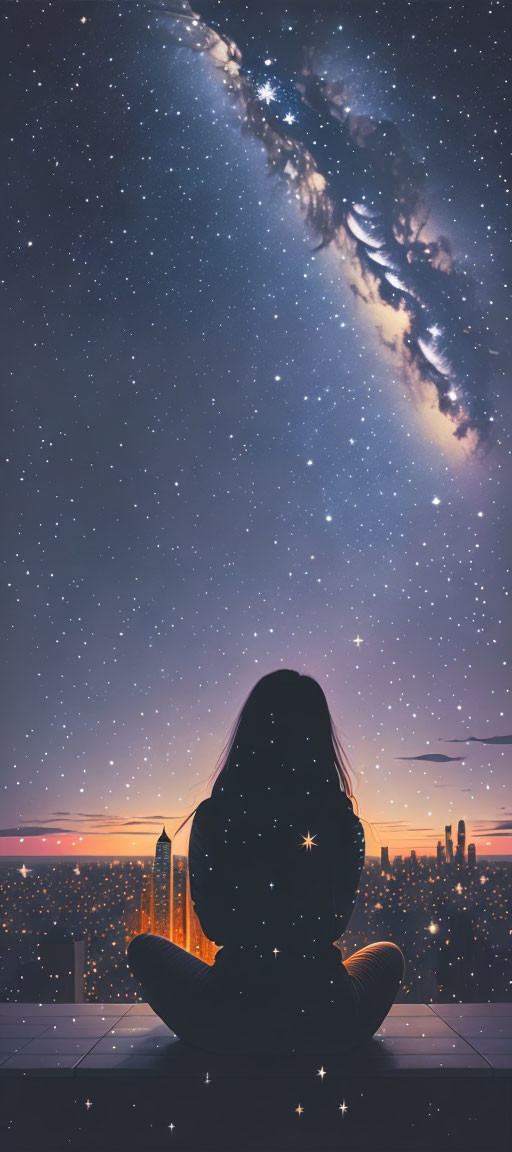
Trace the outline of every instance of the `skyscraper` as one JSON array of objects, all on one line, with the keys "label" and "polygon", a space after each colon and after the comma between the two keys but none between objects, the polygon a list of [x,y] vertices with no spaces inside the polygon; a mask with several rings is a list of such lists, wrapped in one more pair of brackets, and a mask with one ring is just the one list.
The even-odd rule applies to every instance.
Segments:
[{"label": "skyscraper", "polygon": [[57,1003],[83,1003],[85,999],[86,953],[86,939],[77,939],[56,924],[41,932],[37,946],[37,958],[35,962],[26,966],[23,975],[23,993],[22,1000]]},{"label": "skyscraper", "polygon": [[149,872],[143,874],[140,902],[139,917],[139,926],[138,930],[142,933],[147,932],[152,930],[153,917],[152,910],[152,874]]},{"label": "skyscraper", "polygon": [[186,885],[187,948],[190,952],[209,964],[213,964],[217,949],[217,945],[208,939],[203,931],[192,901],[190,887],[190,878],[189,871],[187,868]]},{"label": "skyscraper", "polygon": [[171,919],[171,840],[167,835],[164,827],[161,836],[157,840],[153,873],[153,902],[154,932],[168,939],[170,938]]},{"label": "skyscraper", "polygon": [[440,839],[437,843],[436,859],[438,866],[442,866],[445,861],[445,849]]},{"label": "skyscraper", "polygon": [[187,875],[188,865],[187,856],[177,855],[173,857],[172,870],[172,936],[173,942],[183,948],[187,948]]},{"label": "skyscraper", "polygon": [[381,847],[381,868],[382,872],[389,873],[390,871],[390,866],[389,851],[388,847]]},{"label": "skyscraper", "polygon": [[446,861],[448,863],[453,863],[453,841],[451,837],[452,827],[451,825],[445,825],[445,839]]},{"label": "skyscraper", "polygon": [[476,868],[476,847],[474,843],[468,844],[467,861],[468,868]]},{"label": "skyscraper", "polygon": [[456,853],[456,861],[462,864],[465,860],[465,822],[461,819],[458,823],[458,833]]}]

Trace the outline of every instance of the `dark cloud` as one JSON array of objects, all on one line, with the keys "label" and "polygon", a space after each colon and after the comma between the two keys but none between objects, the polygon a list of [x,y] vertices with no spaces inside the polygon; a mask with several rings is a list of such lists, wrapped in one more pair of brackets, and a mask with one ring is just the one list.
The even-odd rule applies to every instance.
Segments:
[{"label": "dark cloud", "polygon": [[395,821],[371,821],[376,826],[392,829],[406,829],[411,832],[431,832],[435,830],[431,826],[423,827],[411,826],[404,820],[399,820]]},{"label": "dark cloud", "polygon": [[486,838],[492,835],[493,839],[496,838],[510,838],[510,830],[508,831],[501,831],[493,832],[495,831],[473,833],[475,839]]},{"label": "dark cloud", "polygon": [[58,834],[76,834],[73,829],[65,828],[56,828],[48,829],[48,827],[33,825],[6,828],[0,829],[0,837],[38,837],[45,836],[49,834],[53,835]]},{"label": "dark cloud", "polygon": [[455,738],[449,739],[439,738],[446,742],[466,743],[475,742],[491,745],[507,745],[512,744],[512,735],[505,735],[503,736],[494,736],[479,738],[472,736],[465,738]]},{"label": "dark cloud", "polygon": [[[174,815],[159,814],[146,816],[138,816],[128,819],[122,816],[80,812],[74,814],[70,812],[60,812],[47,817],[36,816],[29,819],[28,823],[18,828],[0,830],[0,836],[50,836],[62,834],[85,835],[89,834],[105,836],[116,835],[132,835],[135,830],[149,834],[156,832],[155,825],[172,824],[185,819],[184,814]],[[79,829],[55,827],[55,821],[59,815],[69,816],[73,823],[80,825]]]},{"label": "dark cloud", "polygon": [[441,754],[421,754],[423,755],[411,756],[404,756],[394,757],[398,760],[417,761],[422,761],[438,763],[442,763],[458,761],[462,761],[464,757],[453,757]]},{"label": "dark cloud", "polygon": [[490,822],[480,821],[475,822],[479,830],[474,834],[479,835],[493,835],[499,832],[508,832],[512,831],[512,820],[488,821]]}]

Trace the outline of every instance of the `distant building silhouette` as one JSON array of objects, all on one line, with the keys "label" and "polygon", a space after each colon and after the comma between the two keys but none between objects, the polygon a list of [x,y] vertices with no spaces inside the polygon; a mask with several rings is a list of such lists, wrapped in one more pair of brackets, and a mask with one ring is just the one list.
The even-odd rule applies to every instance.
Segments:
[{"label": "distant building silhouette", "polygon": [[472,869],[476,867],[476,847],[474,843],[468,844],[467,861],[468,868]]},{"label": "distant building silhouette", "polygon": [[153,904],[152,877],[151,873],[144,874],[141,890],[140,902],[138,931],[142,933],[151,931],[153,924]]},{"label": "distant building silhouette", "polygon": [[437,843],[436,858],[438,866],[442,866],[445,862],[445,849],[440,839]]},{"label": "distant building silhouette", "polygon": [[83,1003],[85,999],[86,955],[86,942],[84,938],[76,939],[58,926],[52,926],[39,934],[36,960],[23,967],[23,987],[22,1000],[57,1003]]},{"label": "distant building silhouette", "polygon": [[466,837],[465,828],[465,822],[461,819],[458,823],[457,845],[456,852],[456,862],[462,864],[465,860],[465,841]]},{"label": "distant building silhouette", "polygon": [[153,872],[153,929],[156,934],[170,939],[171,919],[171,841],[167,834],[164,827],[161,836],[157,840]]},{"label": "distant building silhouette", "polygon": [[86,963],[86,940],[83,938],[73,940],[73,959],[74,963],[73,980],[73,988],[74,990],[73,1003],[84,1003],[86,998],[85,993]]},{"label": "distant building silhouette", "polygon": [[417,855],[416,851],[412,848],[410,855],[410,866],[411,870],[415,870],[417,867],[418,862],[417,859]]},{"label": "distant building silhouette", "polygon": [[452,830],[451,824],[445,826],[445,842],[446,862],[450,865],[453,861],[453,841],[451,836]]},{"label": "distant building silhouette", "polygon": [[209,964],[213,964],[217,948],[215,944],[207,938],[202,929],[199,919],[192,903],[190,887],[190,878],[189,871],[187,868],[186,885],[186,905],[187,927],[187,948],[190,952]]},{"label": "distant building silhouette", "polygon": [[188,860],[186,856],[178,855],[173,857],[172,868],[172,938],[173,942],[183,948],[187,948],[187,884]]},{"label": "distant building silhouette", "polygon": [[389,851],[388,847],[381,847],[381,870],[386,873],[390,873],[390,866]]}]

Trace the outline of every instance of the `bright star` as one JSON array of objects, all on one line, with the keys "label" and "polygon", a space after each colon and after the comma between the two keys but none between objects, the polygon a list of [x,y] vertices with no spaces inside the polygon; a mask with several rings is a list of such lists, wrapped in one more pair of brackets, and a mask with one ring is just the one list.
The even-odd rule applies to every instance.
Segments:
[{"label": "bright star", "polygon": [[288,112],[285,116],[284,118],[284,122],[289,125],[293,124],[294,123],[296,118],[292,113]]},{"label": "bright star", "polygon": [[256,93],[259,100],[266,103],[267,107],[276,97],[276,88],[268,81],[258,87]]},{"label": "bright star", "polygon": [[279,952],[280,950],[275,947],[273,951],[273,953],[276,959]]},{"label": "bright star", "polygon": [[435,507],[436,506],[440,505],[441,501],[437,496],[434,496],[433,500],[432,498],[432,503]]},{"label": "bright star", "polygon": [[315,842],[317,833],[316,835],[315,833],[312,837],[308,829],[308,832],[306,836],[303,835],[303,841],[301,846],[305,847],[307,850],[311,850],[313,846],[319,846]]},{"label": "bright star", "polygon": [[342,1113],[342,1115],[346,1115],[345,1114],[348,1109],[348,1107],[346,1104],[344,1100],[343,1103],[339,1105],[339,1109]]},{"label": "bright star", "polygon": [[317,1075],[318,1074],[322,1080],[326,1074],[326,1070],[322,1066],[318,1071]]},{"label": "bright star", "polygon": [[93,1106],[91,1101],[88,1098],[85,1102],[85,1106],[88,1111],[92,1106]]},{"label": "bright star", "polygon": [[355,643],[358,648],[359,648],[360,644],[364,642],[362,638],[361,638],[358,633],[357,637],[351,642]]},{"label": "bright star", "polygon": [[300,1116],[304,1110],[300,1103],[299,1104],[295,1110],[299,1115]]}]

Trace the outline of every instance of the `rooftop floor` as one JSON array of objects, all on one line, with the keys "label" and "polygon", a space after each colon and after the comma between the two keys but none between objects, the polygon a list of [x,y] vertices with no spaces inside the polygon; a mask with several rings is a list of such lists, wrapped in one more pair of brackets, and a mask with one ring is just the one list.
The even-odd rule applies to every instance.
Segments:
[{"label": "rooftop floor", "polygon": [[173,1152],[340,1152],[387,1152],[484,1152],[507,1152],[512,1146],[510,1084],[512,1069],[512,1004],[395,1004],[374,1039],[349,1057],[315,1054],[284,1056],[222,1056],[188,1047],[166,1028],[146,1004],[0,1004],[0,1141],[5,1152],[65,1152],[119,1152],[146,1152],[171,1148]]},{"label": "rooftop floor", "polygon": [[[159,1019],[146,1004],[5,1004],[0,1004],[0,1076],[81,1076],[85,1074],[120,1075],[158,1075],[169,1072],[195,1076],[216,1066],[226,1074],[241,1073],[248,1064],[252,1068],[264,1059],[266,1070],[288,1075],[291,1061],[294,1067],[306,1065],[312,1057],[225,1057],[186,1047]],[[385,1075],[416,1075],[425,1072],[438,1075],[499,1076],[512,1074],[512,1005],[508,1004],[395,1004],[371,1043],[358,1051],[357,1057],[329,1057],[329,1063],[348,1074]]]}]

